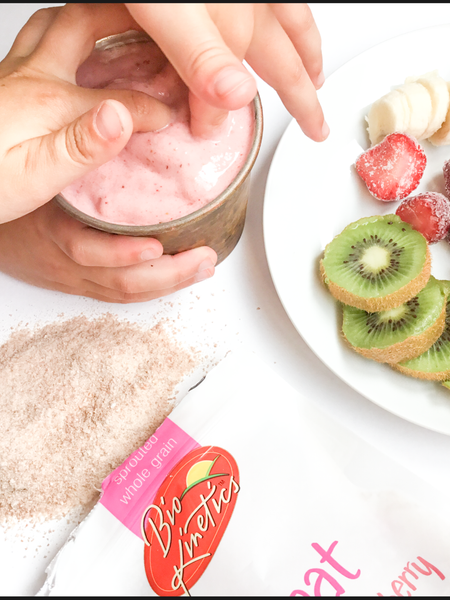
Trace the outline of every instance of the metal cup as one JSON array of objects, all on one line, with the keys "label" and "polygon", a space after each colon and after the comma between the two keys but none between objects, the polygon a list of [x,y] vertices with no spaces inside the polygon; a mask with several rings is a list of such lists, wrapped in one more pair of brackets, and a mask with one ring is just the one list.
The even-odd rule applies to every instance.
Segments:
[{"label": "metal cup", "polygon": [[[260,149],[263,127],[263,116],[260,98],[258,94],[253,101],[255,122],[253,143],[244,165],[229,186],[217,197],[202,208],[190,214],[172,221],[153,225],[125,225],[109,223],[86,214],[71,205],[62,194],[55,195],[53,201],[72,217],[96,229],[115,234],[131,236],[149,237],[159,240],[163,246],[165,254],[174,254],[205,245],[214,249],[218,256],[217,265],[228,256],[237,244],[244,228],[250,185],[250,174]],[[102,39],[97,42],[94,50],[101,51],[119,45],[142,42],[148,42],[151,38],[141,32],[127,32]]]}]

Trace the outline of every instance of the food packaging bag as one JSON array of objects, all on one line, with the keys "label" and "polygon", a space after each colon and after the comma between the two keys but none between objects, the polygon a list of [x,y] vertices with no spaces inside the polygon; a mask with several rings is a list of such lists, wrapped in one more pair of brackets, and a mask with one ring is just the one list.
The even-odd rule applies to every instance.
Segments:
[{"label": "food packaging bag", "polygon": [[190,391],[152,437],[103,482],[101,500],[73,533],[47,570],[48,578],[38,595],[132,595],[203,596],[238,595],[335,596],[450,595],[450,529],[448,498],[326,416],[251,353],[230,354]]}]

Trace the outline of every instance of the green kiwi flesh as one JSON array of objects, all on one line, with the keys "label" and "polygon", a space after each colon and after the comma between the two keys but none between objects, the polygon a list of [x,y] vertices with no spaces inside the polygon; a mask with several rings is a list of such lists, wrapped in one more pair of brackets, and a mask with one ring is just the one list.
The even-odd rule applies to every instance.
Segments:
[{"label": "green kiwi flesh", "polygon": [[[390,310],[373,313],[349,306],[343,305],[343,333],[349,343],[355,348],[368,349],[384,349],[404,341],[410,337],[419,336],[428,330],[439,318],[446,302],[446,295],[439,281],[431,276],[426,286],[415,296],[400,306]],[[434,338],[430,340],[429,345],[439,336],[439,331]]]},{"label": "green kiwi flesh", "polygon": [[[444,331],[437,341],[426,351],[417,357],[409,360],[400,362],[395,368],[408,375],[422,379],[441,381],[450,379],[450,303],[448,300],[446,311],[446,319]],[[449,290],[449,282],[443,282],[443,289]]]},{"label": "green kiwi flesh", "polygon": [[389,294],[393,294],[419,276],[423,269],[427,258],[427,243],[424,237],[407,223],[403,222],[397,215],[365,217],[349,225],[327,245],[322,262],[323,275],[326,283],[330,282],[346,290],[351,294],[364,298],[380,298]]}]

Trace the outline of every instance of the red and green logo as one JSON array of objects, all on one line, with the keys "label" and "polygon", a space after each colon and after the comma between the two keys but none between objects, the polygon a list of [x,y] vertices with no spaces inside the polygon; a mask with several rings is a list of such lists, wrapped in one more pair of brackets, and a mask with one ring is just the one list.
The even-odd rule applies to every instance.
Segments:
[{"label": "red and green logo", "polygon": [[196,449],[185,456],[168,475],[155,496],[154,503],[147,508],[142,517],[142,532],[145,543],[144,560],[146,575],[153,590],[160,596],[179,596],[187,593],[200,578],[210,562],[223,536],[234,509],[239,491],[239,471],[235,460],[228,452],[218,447],[210,446]]}]

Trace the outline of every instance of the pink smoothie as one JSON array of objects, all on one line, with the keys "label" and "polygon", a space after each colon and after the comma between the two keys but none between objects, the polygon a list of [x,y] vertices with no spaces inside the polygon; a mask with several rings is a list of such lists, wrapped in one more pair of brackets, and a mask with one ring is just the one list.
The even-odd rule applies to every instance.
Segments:
[{"label": "pink smoothie", "polygon": [[90,216],[112,223],[130,225],[148,225],[171,221],[191,213],[206,205],[228,187],[243,166],[252,145],[254,128],[254,113],[251,105],[230,113],[225,123],[211,140],[205,140],[191,136],[189,125],[188,91],[185,85],[156,45],[151,42],[132,44],[94,52],[79,69],[77,75],[77,85],[91,88],[136,89],[157,98],[171,107],[174,121],[161,131],[133,134],[123,151],[115,158],[63,190],[62,193],[69,203]]}]

